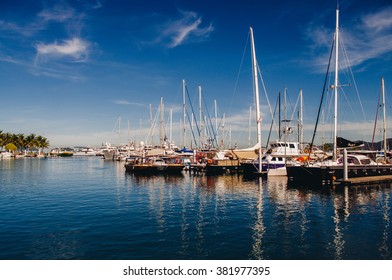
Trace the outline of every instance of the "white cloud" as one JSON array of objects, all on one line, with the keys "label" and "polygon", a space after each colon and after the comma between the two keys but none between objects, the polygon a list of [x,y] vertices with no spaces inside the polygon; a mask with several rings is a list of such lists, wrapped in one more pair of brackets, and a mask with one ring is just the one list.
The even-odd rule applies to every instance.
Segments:
[{"label": "white cloud", "polygon": [[75,13],[74,9],[70,7],[67,5],[57,5],[50,9],[45,9],[41,11],[38,15],[42,20],[47,21],[51,21],[64,22],[74,17]]},{"label": "white cloud", "polygon": [[[5,43],[0,54],[0,61],[4,61],[23,66],[34,75],[41,75],[59,78],[69,78],[75,80],[83,79],[75,65],[67,64],[63,62],[85,62],[89,58],[91,50],[91,43],[81,38],[80,34],[84,26],[83,20],[85,15],[79,12],[64,2],[42,10],[38,13],[21,21],[16,22],[0,19],[0,38],[5,38],[7,43],[12,41],[12,45],[17,45],[21,47],[15,48],[9,47]],[[50,35],[58,36],[65,31],[65,37],[47,39],[48,40],[53,40],[49,43],[41,41],[45,36],[47,30],[51,31],[52,26],[56,28],[60,28],[58,32],[50,32]],[[29,42],[35,42],[34,46]],[[60,41],[62,38],[66,39]]]},{"label": "white cloud", "polygon": [[377,32],[380,32],[385,31],[392,28],[392,7],[388,7],[388,8],[378,11],[377,13],[365,15],[362,19],[362,22],[365,29],[369,30],[373,30]]},{"label": "white cloud", "polygon": [[97,0],[96,3],[91,6],[92,9],[99,9],[103,7],[103,3],[102,5],[101,1]]},{"label": "white cloud", "polygon": [[162,35],[156,41],[162,42],[166,42],[169,48],[174,48],[192,39],[194,40],[208,37],[214,28],[211,22],[207,27],[201,27],[202,23],[202,17],[193,12],[181,11],[182,16],[180,19],[166,23],[160,31]]},{"label": "white cloud", "polygon": [[197,29],[201,22],[201,20],[200,18],[198,19],[189,25],[179,26],[175,26],[178,28],[173,30],[172,29],[173,33],[172,42],[170,46],[171,47],[175,47],[179,45],[188,37],[190,33]]},{"label": "white cloud", "polygon": [[[0,19],[0,30],[5,31],[10,34],[16,34],[21,35],[25,37],[30,37],[46,29],[51,21],[64,23],[67,27],[68,26],[72,27],[72,29],[80,29],[80,21],[83,17],[83,14],[75,13],[74,9],[67,5],[57,5],[52,8],[45,9],[40,12],[32,19],[27,24],[23,25],[18,24],[14,22],[10,22]],[[75,24],[77,27],[75,28]]]},{"label": "white cloud", "polygon": [[132,102],[131,102],[127,100],[113,100],[112,102],[117,105],[133,105],[143,107],[149,107],[147,106],[149,105],[140,103]]},{"label": "white cloud", "polygon": [[45,28],[45,24],[41,22],[32,22],[25,26],[22,26],[12,22],[8,22],[3,20],[0,20],[0,31],[2,31],[0,35],[1,37],[5,37],[6,36],[9,38],[21,36],[26,37],[30,37],[34,35]]},{"label": "white cloud", "polygon": [[56,42],[52,44],[46,44],[40,43],[36,45],[37,56],[45,56],[64,57],[68,56],[78,60],[82,59],[86,59],[88,56],[90,43],[80,38],[73,38],[69,40],[65,40],[60,44]]},{"label": "white cloud", "polygon": [[[350,62],[350,66],[354,67],[372,59],[379,58],[388,53],[392,52],[392,7],[388,7],[378,11],[366,14],[359,18],[352,21],[345,21],[344,15],[341,16],[340,33]],[[328,29],[323,26],[312,23],[308,29],[306,35],[311,41],[309,47],[312,53],[315,57],[314,62],[315,67],[322,65],[321,71],[325,71],[325,66],[327,62],[327,56],[333,37],[334,30]]]}]

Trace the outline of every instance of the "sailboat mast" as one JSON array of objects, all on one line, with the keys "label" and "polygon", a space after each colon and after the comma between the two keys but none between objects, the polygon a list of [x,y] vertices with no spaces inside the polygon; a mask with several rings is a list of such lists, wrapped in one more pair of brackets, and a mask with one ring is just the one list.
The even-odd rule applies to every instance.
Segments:
[{"label": "sailboat mast", "polygon": [[381,78],[381,85],[383,108],[383,136],[384,154],[384,159],[386,163],[387,146],[386,129],[386,116],[385,99],[385,93],[384,82],[384,78]]},{"label": "sailboat mast", "polygon": [[170,146],[172,142],[172,121],[173,109],[170,109],[170,131],[169,136]]},{"label": "sailboat mast", "polygon": [[252,145],[251,144],[251,133],[252,129],[250,128],[252,128],[251,123],[252,125],[251,121],[252,115],[252,108],[250,105],[249,110],[249,123],[248,127],[249,125],[248,138],[248,146]]},{"label": "sailboat mast", "polygon": [[200,85],[198,86],[199,100],[199,146],[201,150],[203,146],[202,143],[202,120],[203,122],[202,113],[202,89]]},{"label": "sailboat mast", "polygon": [[160,146],[163,147],[165,139],[164,134],[164,110],[163,97],[161,97],[160,108]]},{"label": "sailboat mast", "polygon": [[278,97],[278,130],[279,128],[278,139],[280,142],[281,138],[281,95],[279,90]]},{"label": "sailboat mast", "polygon": [[283,116],[284,114],[284,120],[283,120],[285,124],[284,127],[284,142],[286,142],[286,138],[287,130],[288,130],[287,123],[289,122],[287,118],[287,99],[286,101],[287,97],[287,88],[285,88],[284,91],[284,111]]},{"label": "sailboat mast", "polygon": [[253,30],[251,26],[250,29],[251,44],[252,60],[252,64],[253,84],[255,97],[256,109],[256,117],[257,129],[258,151],[258,160],[259,166],[258,164],[259,169],[258,172],[261,173],[262,169],[262,161],[261,163],[262,156],[261,151],[261,121],[262,121],[260,112],[259,95],[258,81],[257,62],[255,48],[253,32]]},{"label": "sailboat mast", "polygon": [[299,134],[300,136],[299,143],[301,151],[303,148],[303,136],[304,138],[303,129],[303,93],[301,88],[300,93],[300,108],[299,119],[299,123],[300,132]]},{"label": "sailboat mast", "polygon": [[149,104],[150,106],[149,105],[150,109],[150,123],[151,139],[151,143],[149,144],[154,144],[154,137],[153,122],[153,111],[152,104]]},{"label": "sailboat mast", "polygon": [[[226,145],[225,136],[226,138],[225,131],[225,113],[223,113],[223,117],[221,129],[222,129],[222,137],[221,142],[222,144],[221,143],[222,148]],[[232,147],[230,146],[229,146],[230,148]]]},{"label": "sailboat mast", "polygon": [[338,72],[339,64],[338,66],[339,46],[339,11],[337,8],[336,13],[336,21],[335,42],[335,69],[334,90],[334,125],[333,146],[333,160],[336,160],[337,156],[337,116],[338,110],[337,106],[338,96]]},{"label": "sailboat mast", "polygon": [[217,113],[218,115],[217,108],[217,100],[214,100],[214,104],[215,116],[215,126],[216,136],[215,134],[216,140],[216,144],[217,142],[219,146],[219,135],[218,120]]},{"label": "sailboat mast", "polygon": [[183,102],[183,146],[186,147],[186,95],[185,97],[186,87],[185,81],[183,78],[182,82],[182,86]]}]

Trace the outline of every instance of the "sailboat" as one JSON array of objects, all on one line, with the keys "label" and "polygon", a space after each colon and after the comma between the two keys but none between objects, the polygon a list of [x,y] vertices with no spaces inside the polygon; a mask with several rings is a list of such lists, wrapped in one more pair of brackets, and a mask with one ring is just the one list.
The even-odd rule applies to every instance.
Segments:
[{"label": "sailboat", "polygon": [[392,175],[392,164],[378,164],[369,157],[363,154],[347,154],[346,150],[343,151],[343,155],[338,155],[337,134],[337,115],[338,109],[337,98],[339,85],[338,74],[338,68],[339,24],[339,11],[337,8],[336,13],[336,27],[334,40],[335,52],[335,73],[333,89],[334,89],[334,123],[333,146],[333,152],[331,157],[325,160],[313,162],[306,161],[302,163],[294,162],[286,165],[286,169],[289,181],[296,183],[306,184],[329,185],[334,184],[336,180],[344,181],[348,181],[348,178],[352,178],[376,176]]},{"label": "sailboat", "polygon": [[254,173],[262,175],[262,157],[261,136],[261,121],[262,121],[260,109],[259,94],[258,80],[257,61],[255,47],[253,32],[253,30],[251,26],[250,28],[251,48],[252,59],[252,63],[253,85],[253,89],[255,97],[256,113],[257,135],[257,141],[258,145],[257,149],[258,161],[258,168],[256,172]]},{"label": "sailboat", "polygon": [[[391,153],[387,151],[388,147],[387,145],[386,128],[386,121],[385,94],[385,90],[384,79],[382,76],[381,81],[381,91],[382,99],[383,119],[383,130],[382,128],[383,133],[383,137],[382,150],[378,151],[376,154],[376,162],[388,163],[386,162],[390,161],[390,159]],[[372,140],[372,144],[373,144],[374,136],[376,126],[375,124],[374,131]]]},{"label": "sailboat", "polygon": [[[293,158],[297,158],[304,155],[301,150],[300,146],[300,142],[296,141],[288,141],[287,136],[293,132],[292,127],[288,124],[292,121],[287,119],[285,109],[284,116],[284,120],[280,121],[280,92],[278,96],[279,112],[279,131],[278,140],[274,141],[269,145],[269,149],[263,154],[262,159],[261,173],[270,176],[287,176],[285,165],[287,160],[291,160]],[[247,174],[251,174],[255,172],[259,169],[259,164],[257,159],[253,160],[243,161],[242,166],[243,172]],[[280,123],[285,123],[283,131],[284,139],[281,138],[281,134]],[[302,92],[301,90],[299,96],[301,105],[301,109],[300,116],[302,116]],[[285,92],[285,108],[286,106],[286,90]]]},{"label": "sailboat", "polygon": [[214,158],[208,160],[206,165],[205,170],[207,174],[217,174],[238,172],[242,170],[242,163],[239,162],[246,159],[253,161],[254,160],[260,163],[260,168],[255,169],[252,173],[261,174],[261,161],[262,157],[261,138],[261,122],[262,120],[260,112],[258,79],[257,64],[253,32],[252,26],[250,28],[251,51],[252,59],[253,92],[255,97],[256,109],[257,137],[257,143],[254,147],[243,149],[233,149],[216,153]]}]

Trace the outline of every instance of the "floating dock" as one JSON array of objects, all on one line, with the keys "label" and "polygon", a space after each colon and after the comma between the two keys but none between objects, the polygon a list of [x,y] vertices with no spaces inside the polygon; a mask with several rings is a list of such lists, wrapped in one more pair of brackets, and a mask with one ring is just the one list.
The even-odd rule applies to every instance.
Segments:
[{"label": "floating dock", "polygon": [[392,175],[385,175],[381,176],[372,176],[362,177],[350,178],[346,180],[340,179],[342,180],[336,180],[335,182],[339,185],[345,185],[349,186],[356,185],[364,185],[380,183],[385,183],[392,182]]}]

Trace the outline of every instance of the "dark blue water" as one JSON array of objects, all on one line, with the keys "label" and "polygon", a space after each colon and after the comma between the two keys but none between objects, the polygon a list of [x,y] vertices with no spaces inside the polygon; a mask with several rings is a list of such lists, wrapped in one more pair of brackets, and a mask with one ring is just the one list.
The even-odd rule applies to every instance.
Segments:
[{"label": "dark blue water", "polygon": [[25,159],[0,161],[0,259],[213,259],[391,259],[392,242],[391,219],[392,191],[390,185],[365,186],[348,188],[295,188],[287,186],[286,178],[255,180],[246,179],[238,175],[211,177],[190,175],[138,177],[125,173],[122,163],[104,161],[98,158],[75,158]]}]

